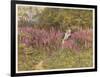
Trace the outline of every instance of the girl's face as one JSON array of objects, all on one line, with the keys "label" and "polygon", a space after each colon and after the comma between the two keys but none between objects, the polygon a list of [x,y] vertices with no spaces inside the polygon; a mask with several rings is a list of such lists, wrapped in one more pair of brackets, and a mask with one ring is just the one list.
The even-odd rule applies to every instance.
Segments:
[{"label": "girl's face", "polygon": [[66,32],[71,33],[71,30],[66,30]]}]

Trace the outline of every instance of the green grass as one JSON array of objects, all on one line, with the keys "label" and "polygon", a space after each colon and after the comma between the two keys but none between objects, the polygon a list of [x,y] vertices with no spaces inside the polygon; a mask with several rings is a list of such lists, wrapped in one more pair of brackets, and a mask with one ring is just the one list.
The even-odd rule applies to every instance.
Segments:
[{"label": "green grass", "polygon": [[[47,51],[46,49],[40,48],[35,48],[29,47],[31,48],[26,48],[24,52],[24,47],[25,49],[24,45],[19,45],[18,58],[18,71],[23,71],[32,70],[36,70],[37,68],[37,67],[41,69],[53,69],[68,68],[72,68],[87,67],[92,67],[93,65],[93,59],[91,58],[93,58],[92,54],[93,56],[92,48],[87,49],[83,51],[78,52],[67,50],[69,49],[60,49],[60,48],[55,50],[51,50]],[[41,62],[42,60],[42,64]]]}]

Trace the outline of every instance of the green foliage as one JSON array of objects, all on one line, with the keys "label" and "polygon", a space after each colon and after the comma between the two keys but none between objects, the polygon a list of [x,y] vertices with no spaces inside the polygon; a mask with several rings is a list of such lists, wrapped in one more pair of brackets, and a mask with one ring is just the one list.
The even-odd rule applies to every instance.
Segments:
[{"label": "green foliage", "polygon": [[[92,28],[93,11],[91,10],[74,9],[62,8],[51,8],[35,7],[25,7],[19,6],[18,9],[18,18],[20,19],[19,22],[19,26],[28,26],[30,25],[34,27],[39,27],[39,28],[43,27],[48,28],[53,27],[57,29],[60,29],[64,31],[66,30],[64,29],[76,27],[77,28]],[[29,14],[31,14],[32,19],[30,19]],[[35,25],[38,24],[38,26]]]},{"label": "green foliage", "polygon": [[[93,57],[92,54],[93,56],[92,50],[91,48],[83,51],[78,52],[74,52],[70,50],[66,49],[57,49],[56,51],[50,50],[54,52],[48,54],[50,55],[47,54],[49,53],[42,48],[27,48],[29,49],[25,52],[29,52],[33,51],[32,52],[31,54],[26,54],[26,58],[25,59],[25,55],[20,53],[23,51],[21,50],[23,46],[20,46],[19,49],[19,54],[17,55],[19,55],[18,59],[19,57],[18,64],[19,62],[18,69],[19,71],[24,70],[24,71],[27,70],[25,71],[30,70],[35,70],[36,66],[37,65],[39,65],[37,64],[41,62],[39,61],[43,61],[43,66],[42,64],[43,69],[56,69],[60,68],[58,69],[63,68],[74,68],[91,67],[93,66],[92,57]],[[23,60],[24,58],[24,62]]]},{"label": "green foliage", "polygon": [[46,24],[47,23],[48,24],[49,22],[49,25],[57,28],[61,28],[63,31],[65,29],[74,27],[74,26],[78,28],[92,28],[92,10],[87,10],[73,9],[67,9],[55,8],[57,9],[53,8],[45,8],[42,13],[40,18],[42,22]]}]

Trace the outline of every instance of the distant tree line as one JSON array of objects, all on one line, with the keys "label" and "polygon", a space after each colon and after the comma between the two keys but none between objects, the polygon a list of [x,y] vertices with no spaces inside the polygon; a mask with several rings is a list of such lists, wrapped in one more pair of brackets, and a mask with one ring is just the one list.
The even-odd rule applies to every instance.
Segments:
[{"label": "distant tree line", "polygon": [[82,28],[92,28],[92,24],[93,16],[92,10],[89,10],[75,9],[59,8],[47,8],[39,7],[41,8],[35,7],[19,7],[18,10],[19,26],[31,26],[40,28],[44,28],[48,29],[54,27],[56,29],[60,29],[64,31],[65,29],[72,28],[77,28],[75,29]]}]

